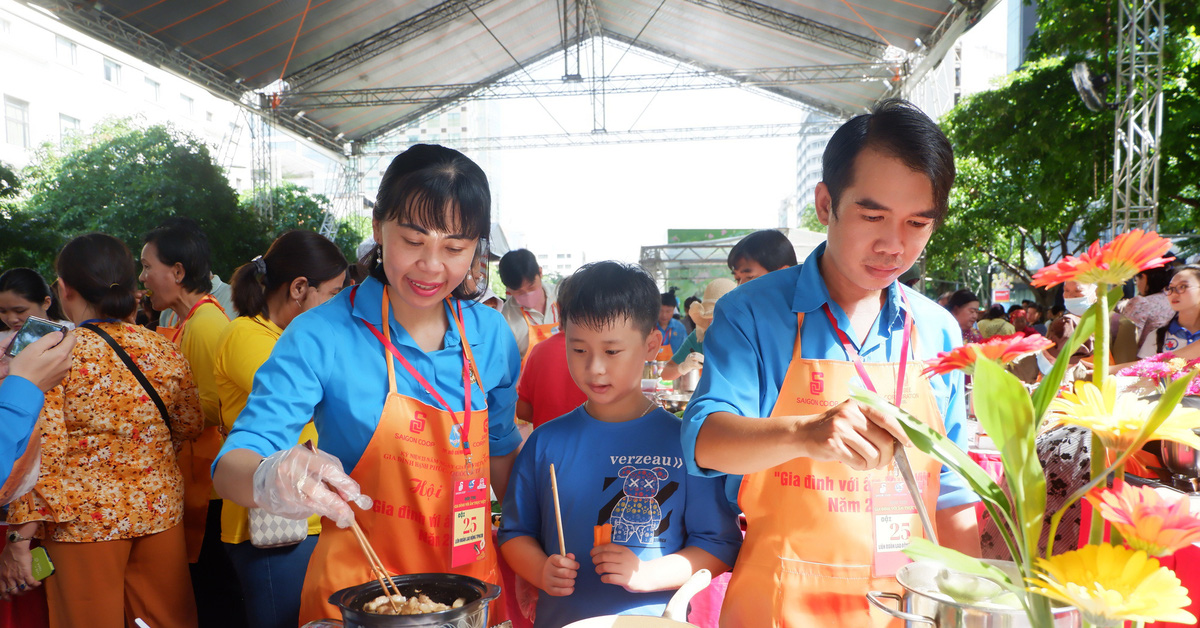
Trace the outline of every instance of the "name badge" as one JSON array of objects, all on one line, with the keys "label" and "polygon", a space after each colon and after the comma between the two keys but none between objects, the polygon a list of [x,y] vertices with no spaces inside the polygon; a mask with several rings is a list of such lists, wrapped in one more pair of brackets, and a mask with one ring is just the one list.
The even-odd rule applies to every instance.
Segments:
[{"label": "name badge", "polygon": [[451,547],[451,567],[464,566],[482,559],[491,529],[489,516],[490,508],[489,488],[483,475],[474,477],[460,478],[454,480],[452,502],[453,533]]},{"label": "name badge", "polygon": [[[871,478],[871,512],[874,542],[873,573],[874,577],[893,577],[900,568],[912,561],[901,551],[907,547],[914,534],[922,536],[922,529],[915,504],[901,476],[892,466],[885,476]],[[918,487],[923,494],[928,484],[928,473],[918,472],[916,476]]]}]

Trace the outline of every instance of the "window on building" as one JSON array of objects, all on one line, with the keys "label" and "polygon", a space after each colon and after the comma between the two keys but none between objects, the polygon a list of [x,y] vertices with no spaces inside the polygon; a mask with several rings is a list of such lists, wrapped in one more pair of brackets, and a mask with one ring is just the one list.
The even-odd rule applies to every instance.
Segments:
[{"label": "window on building", "polygon": [[104,80],[111,83],[116,84],[120,84],[122,66],[118,63],[112,60],[106,58],[103,62]]},{"label": "window on building", "polygon": [[161,87],[160,83],[146,76],[144,80],[146,91],[146,99],[152,102],[159,102],[160,98]]},{"label": "window on building", "polygon": [[457,112],[451,112],[448,116],[448,126],[461,126],[461,113]]},{"label": "window on building", "polygon": [[194,115],[194,99],[184,94],[180,94],[180,100],[182,109],[186,114],[190,115]]},{"label": "window on building", "polygon": [[72,41],[62,36],[56,35],[56,50],[57,60],[61,63],[73,66],[77,64],[77,45]]},{"label": "window on building", "polygon": [[6,139],[7,143],[26,148],[30,147],[30,126],[29,103],[6,96],[4,97],[6,128]]},{"label": "window on building", "polygon": [[210,111],[206,111],[206,122],[213,122],[214,118],[214,114]]},{"label": "window on building", "polygon": [[0,17],[0,34],[10,34],[11,30],[11,22],[7,19]]},{"label": "window on building", "polygon": [[60,138],[65,139],[72,135],[79,133],[81,130],[81,123],[79,119],[64,114],[60,114],[59,118],[60,124]]}]

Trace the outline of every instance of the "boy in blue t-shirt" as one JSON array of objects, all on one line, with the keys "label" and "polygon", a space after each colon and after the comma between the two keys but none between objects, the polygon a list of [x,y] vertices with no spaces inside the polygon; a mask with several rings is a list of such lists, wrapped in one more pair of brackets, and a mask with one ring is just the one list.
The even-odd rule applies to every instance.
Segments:
[{"label": "boy in blue t-shirt", "polygon": [[[644,363],[658,354],[661,334],[654,332],[660,298],[653,280],[641,268],[611,261],[584,265],[561,285],[558,297],[570,375],[588,398],[582,406],[535,429],[516,460],[506,495],[499,538],[503,557],[516,573],[542,591],[537,604],[535,626],[559,626],[588,617],[610,614],[661,615],[671,594],[695,572],[706,567],[716,576],[734,563],[742,539],[735,515],[724,496],[721,480],[687,475],[680,443],[681,421],[644,396],[640,388]],[[566,549],[560,548],[549,476],[550,464],[555,464]],[[611,542],[594,543],[595,527],[611,524]]]}]

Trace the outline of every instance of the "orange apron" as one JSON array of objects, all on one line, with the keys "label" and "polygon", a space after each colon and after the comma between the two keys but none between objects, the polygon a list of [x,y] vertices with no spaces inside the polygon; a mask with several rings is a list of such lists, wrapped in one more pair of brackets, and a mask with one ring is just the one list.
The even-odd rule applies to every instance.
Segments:
[{"label": "orange apron", "polygon": [[[391,342],[389,298],[385,288],[382,300],[383,332],[366,323],[383,345],[388,367],[389,390],[377,429],[350,476],[375,503],[371,511],[356,511],[356,519],[390,574],[457,573],[500,586],[497,553],[488,533],[480,543],[478,559],[460,567],[451,567],[452,511],[453,483],[459,477],[481,477],[490,480],[488,410],[470,411],[471,382],[480,382],[461,319],[461,303],[454,319],[460,333],[464,356],[465,412],[451,412],[435,389],[413,368]],[[352,531],[340,528],[323,518],[323,529],[309,564],[303,588],[300,612],[300,624],[323,618],[341,618],[338,609],[327,601],[338,590],[375,580]],[[437,408],[397,393],[393,355],[443,407]],[[505,619],[497,602],[493,602],[488,623],[496,624]],[[464,431],[468,436],[465,442],[460,439]]]},{"label": "orange apron", "polygon": [[[183,476],[184,486],[184,505],[183,520],[187,555],[190,564],[198,561],[204,537],[209,503],[213,498],[211,468],[223,443],[223,426],[206,427],[194,441],[186,441],[177,455],[177,460]],[[190,310],[178,327],[159,326],[155,329],[178,346],[181,342],[182,333],[188,321],[202,304],[209,303],[215,306],[228,317],[220,303],[210,294],[201,298]]]},{"label": "orange apron", "polygon": [[[897,486],[884,470],[856,471],[839,462],[820,462],[805,458],[797,458],[772,468],[743,477],[738,502],[747,519],[747,531],[722,608],[721,625],[729,627],[790,627],[833,626],[851,628],[899,626],[899,621],[869,608],[865,595],[868,590],[902,592],[893,577],[874,577],[876,523],[871,508],[871,495],[881,488]],[[801,342],[804,313],[799,313],[794,353],[771,417],[815,414],[840,403],[848,397],[848,384],[856,377],[880,391],[898,391],[897,379],[903,379],[903,409],[944,434],[944,427],[930,383],[919,375],[922,363],[862,363],[843,332],[838,332],[854,361],[802,359]],[[915,475],[926,487],[922,495],[928,512],[935,512],[941,463],[911,448],[907,452]],[[907,360],[911,323],[907,314],[902,354]],[[916,524],[910,534],[922,535],[921,527]],[[826,311],[837,330],[836,320]]]},{"label": "orange apron", "polygon": [[521,308],[521,312],[528,327],[528,342],[526,350],[522,357],[522,366],[524,366],[526,360],[535,345],[548,339],[558,331],[559,322],[557,302],[551,305],[550,310],[553,315],[552,322],[539,325],[534,323],[532,318],[524,308]]},{"label": "orange apron", "polygon": [[670,343],[673,334],[669,322],[665,332],[659,329],[661,340],[660,350],[655,359],[657,361],[667,361],[672,359],[675,351]]}]

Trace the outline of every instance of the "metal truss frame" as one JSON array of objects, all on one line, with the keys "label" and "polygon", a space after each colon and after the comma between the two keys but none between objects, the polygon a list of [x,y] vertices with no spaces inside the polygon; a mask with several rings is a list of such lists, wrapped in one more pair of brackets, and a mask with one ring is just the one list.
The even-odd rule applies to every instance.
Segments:
[{"label": "metal truss frame", "polygon": [[345,218],[354,214],[357,204],[361,203],[361,195],[360,190],[363,177],[359,157],[355,155],[348,155],[339,173],[331,205],[326,211],[325,217],[318,232],[329,240],[333,241],[337,233],[337,225],[339,218]]},{"label": "metal truss frame", "polygon": [[485,84],[472,83],[304,92],[289,92],[279,106],[280,111],[358,107],[389,106],[441,103],[466,92],[472,100],[489,100],[530,97],[555,97],[593,95],[596,89],[592,83],[602,82],[604,94],[612,94],[709,89],[739,87],[777,87],[801,85],[892,80],[896,74],[896,65],[884,63],[860,63],[854,64],[756,68],[748,69],[707,71],[700,70],[602,77],[594,77],[586,82],[555,79],[520,79],[510,73],[503,79]]},{"label": "metal truss frame", "polygon": [[909,72],[907,77],[893,88],[892,93],[898,95],[909,86],[919,83],[927,74],[941,63],[960,36],[984,15],[992,10],[1001,0],[970,0],[954,2],[951,8],[926,39],[922,40],[921,45],[918,50],[908,55]]},{"label": "metal truss frame", "polygon": [[[105,11],[101,3],[81,0],[19,0],[29,6],[36,6],[50,11],[64,23],[73,27],[149,63],[174,73],[198,85],[213,94],[260,114],[261,103],[257,98],[250,102],[243,97],[250,91],[237,80],[230,78],[218,70],[146,33]],[[279,118],[278,124],[330,150],[341,152],[341,144],[335,134],[314,122],[301,118]]]},{"label": "metal truss frame", "polygon": [[836,50],[848,53],[865,60],[876,61],[884,60],[888,46],[871,39],[806,18],[791,13],[753,0],[686,0],[689,2],[712,9]]},{"label": "metal truss frame", "polygon": [[[595,133],[533,135],[465,138],[454,141],[444,141],[446,145],[464,151],[477,151],[619,144],[654,143],[711,140],[757,139],[781,137],[795,137],[808,134],[831,134],[841,125],[839,120],[813,122],[715,127],[702,127],[622,131]],[[398,138],[390,141],[381,141],[356,146],[359,150],[357,154],[364,156],[379,156],[394,155],[409,147],[407,139]]]},{"label": "metal truss frame", "polygon": [[271,112],[259,112],[250,115],[249,126],[251,134],[252,157],[251,168],[252,195],[254,208],[260,216],[270,222],[273,217],[273,198],[271,190],[275,180],[274,173],[273,118],[277,117]]},{"label": "metal truss frame", "polygon": [[1164,20],[1162,0],[1120,0],[1117,57],[1116,105],[1113,174],[1113,207],[1112,236],[1135,229],[1155,230],[1157,224],[1159,172],[1161,157],[1161,139],[1163,116],[1163,40]]},{"label": "metal truss frame", "polygon": [[380,55],[467,15],[472,11],[480,9],[495,0],[446,0],[390,27],[286,76],[283,80],[293,89],[302,90],[332,78],[349,68]]}]

